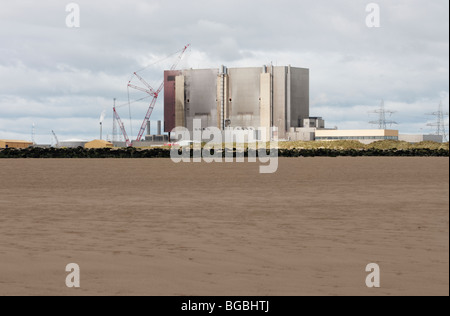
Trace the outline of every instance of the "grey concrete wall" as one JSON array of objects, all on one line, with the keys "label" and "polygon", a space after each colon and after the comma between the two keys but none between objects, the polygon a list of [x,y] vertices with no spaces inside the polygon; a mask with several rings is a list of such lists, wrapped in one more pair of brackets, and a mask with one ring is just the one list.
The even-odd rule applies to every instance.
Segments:
[{"label": "grey concrete wall", "polygon": [[114,141],[116,142],[112,142],[115,148],[122,148],[126,147],[126,143],[124,142]]},{"label": "grey concrete wall", "polygon": [[287,133],[286,138],[287,140],[294,141],[314,141],[315,139],[315,133],[316,129],[314,128],[291,128],[291,130]]},{"label": "grey concrete wall", "polygon": [[229,118],[231,121],[231,127],[259,127],[260,123],[260,76],[262,72],[262,68],[230,68],[228,71],[229,78],[228,93],[228,106]]},{"label": "grey concrete wall", "polygon": [[273,117],[272,122],[274,126],[278,128],[278,138],[282,139],[286,138],[287,124],[286,120],[287,116],[287,73],[288,67],[273,67]]},{"label": "grey concrete wall", "polygon": [[440,143],[443,143],[444,141],[443,136],[441,135],[423,135],[423,141],[432,141]]},{"label": "grey concrete wall", "polygon": [[417,143],[422,142],[424,138],[423,135],[412,135],[400,134],[399,136],[399,140],[411,143]]},{"label": "grey concrete wall", "polygon": [[73,148],[84,147],[87,142],[88,141],[78,142],[66,141],[62,141],[61,143],[60,141],[58,148]]},{"label": "grey concrete wall", "polygon": [[425,141],[431,141],[441,143],[443,142],[443,137],[438,135],[418,135],[404,134],[400,134],[399,136],[399,140],[411,143],[419,143]]},{"label": "grey concrete wall", "polygon": [[310,96],[309,87],[309,69],[299,68],[291,68],[291,83],[290,87],[291,95],[291,104],[290,127],[303,127],[303,120],[309,117],[309,100]]},{"label": "grey concrete wall", "polygon": [[228,113],[228,98],[229,100],[228,93],[228,76],[225,72],[225,74],[220,74],[217,79],[217,94],[216,92],[217,100],[217,126],[220,130],[225,128],[225,121],[229,118]]},{"label": "grey concrete wall", "polygon": [[175,84],[175,91],[176,89],[175,98],[175,127],[183,127],[186,125],[185,110],[186,101],[185,94],[185,76],[181,75],[180,75],[176,77]]},{"label": "grey concrete wall", "polygon": [[[286,138],[290,128],[302,127],[304,119],[309,117],[309,70],[301,68],[281,67],[272,67],[268,66],[267,71],[272,77],[263,76],[263,67],[245,68],[229,68],[225,80],[225,90],[224,119],[221,118],[221,81],[219,77],[219,69],[193,70],[183,70],[184,84],[179,76],[166,85],[177,92],[168,96],[166,113],[174,116],[173,121],[192,130],[194,119],[201,119],[203,128],[221,125],[223,121],[230,119],[230,127],[239,127],[256,128],[269,124],[277,127],[279,131],[278,135],[280,139]],[[177,73],[169,73],[174,77]],[[182,84],[184,89],[179,88]]]},{"label": "grey concrete wall", "polygon": [[272,91],[271,93],[272,85],[272,77],[271,73],[262,73],[260,76],[260,123],[259,127],[266,128],[265,139],[270,140],[272,121]]},{"label": "grey concrete wall", "polygon": [[201,119],[203,128],[215,126],[217,125],[218,116],[217,109],[217,83],[218,69],[208,69],[204,70],[188,70],[184,72],[185,78],[185,99],[186,127],[191,131],[193,127],[193,119]]}]

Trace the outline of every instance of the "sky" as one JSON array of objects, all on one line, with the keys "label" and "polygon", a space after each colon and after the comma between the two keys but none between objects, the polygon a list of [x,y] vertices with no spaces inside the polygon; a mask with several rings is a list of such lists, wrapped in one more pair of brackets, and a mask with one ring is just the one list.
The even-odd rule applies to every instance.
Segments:
[{"label": "sky", "polygon": [[[131,137],[136,138],[149,104],[149,99],[128,105],[129,100],[139,99],[146,94],[126,89],[134,71],[147,68],[140,74],[155,87],[161,83],[163,73],[176,59],[176,53],[189,43],[191,47],[180,64],[180,68],[257,67],[268,64],[310,68],[311,116],[323,116],[328,126],[342,129],[373,128],[368,122],[378,118],[368,113],[377,109],[383,99],[387,109],[397,112],[390,118],[400,124],[396,127],[403,133],[428,133],[434,131],[426,125],[435,119],[424,114],[437,111],[439,103],[448,111],[449,95],[449,0],[382,0],[372,1],[380,6],[380,28],[369,28],[366,23],[368,0],[233,0],[223,1],[207,0],[171,1],[118,0],[74,1],[80,7],[80,28],[68,28],[66,6],[73,1],[58,0],[0,0],[0,139],[18,139],[31,140],[34,126],[35,142],[49,144],[54,142],[50,131],[54,130],[60,140],[76,138],[90,140],[99,137],[99,118],[105,110],[104,137],[112,137],[112,114],[113,98],[117,99],[118,110]],[[152,116],[152,126],[158,120],[163,120],[163,98],[159,98]]]}]

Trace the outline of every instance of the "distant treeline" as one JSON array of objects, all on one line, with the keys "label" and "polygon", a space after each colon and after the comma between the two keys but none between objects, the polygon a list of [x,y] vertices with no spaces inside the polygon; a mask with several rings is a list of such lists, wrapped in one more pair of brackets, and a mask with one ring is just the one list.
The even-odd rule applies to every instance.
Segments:
[{"label": "distant treeline", "polygon": [[[162,148],[142,149],[131,148],[121,149],[85,149],[80,147],[73,149],[57,149],[53,148],[47,149],[38,148],[20,149],[0,149],[0,158],[34,158],[38,159],[51,158],[97,158],[101,159],[110,158],[170,158],[170,150]],[[337,149],[318,148],[314,149],[281,149],[277,152],[279,157],[375,157],[449,157],[449,151],[445,149],[430,149],[426,148],[404,149],[400,150],[396,149],[375,149],[377,148],[359,150],[357,149]],[[245,157],[249,155],[249,151],[245,151]],[[223,150],[221,155],[226,156]],[[191,156],[195,153],[191,150]],[[235,156],[237,150],[233,150]]]}]

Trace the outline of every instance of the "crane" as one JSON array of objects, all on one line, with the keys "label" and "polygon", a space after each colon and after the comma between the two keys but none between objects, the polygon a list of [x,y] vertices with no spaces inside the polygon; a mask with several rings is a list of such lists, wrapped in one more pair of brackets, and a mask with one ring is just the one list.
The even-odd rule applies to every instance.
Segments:
[{"label": "crane", "polygon": [[[148,122],[150,118],[159,96],[164,87],[164,80],[161,84],[156,90],[149,84],[136,72],[132,75],[137,78],[145,87],[141,87],[133,84],[131,82],[133,78],[128,82],[128,87],[139,91],[147,93],[152,99],[138,135],[136,140],[139,141],[141,140],[143,136]],[[183,48],[176,61],[172,66],[170,70],[175,70],[182,59],[183,56],[190,46],[190,43]],[[123,126],[119,120],[119,124],[125,136],[126,133]],[[118,114],[115,111],[115,113],[118,118]]]},{"label": "crane", "polygon": [[[116,99],[114,99],[113,114],[113,119],[118,122],[119,128],[120,128],[125,140],[127,148],[132,146],[132,144],[129,138],[125,129],[125,127],[116,109],[116,105],[115,103]],[[115,124],[115,122],[113,123]],[[115,126],[117,125],[113,125]]]},{"label": "crane", "polygon": [[114,118],[118,123],[124,137],[126,144],[127,147],[131,147],[132,145],[132,144],[127,134],[123,123],[119,115],[116,110],[116,109],[115,105],[113,108],[113,112]]},{"label": "crane", "polygon": [[59,141],[55,132],[52,130],[52,133],[54,138],[56,142],[56,146],[58,149],[59,145]]}]

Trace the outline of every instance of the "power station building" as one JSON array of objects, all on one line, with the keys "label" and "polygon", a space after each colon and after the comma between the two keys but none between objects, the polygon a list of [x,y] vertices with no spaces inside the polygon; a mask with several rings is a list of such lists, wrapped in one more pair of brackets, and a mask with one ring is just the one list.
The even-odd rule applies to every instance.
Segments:
[{"label": "power station building", "polygon": [[227,68],[223,66],[219,69],[185,70],[164,71],[164,131],[169,133],[176,127],[184,127],[193,132],[193,119],[201,120],[203,128],[214,127],[224,130],[228,127],[247,129],[257,129],[264,126],[268,131],[272,127],[278,127],[278,139],[286,138],[288,132],[296,128],[304,127],[304,121],[309,118],[309,69],[303,68],[266,66],[253,68]]}]

